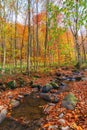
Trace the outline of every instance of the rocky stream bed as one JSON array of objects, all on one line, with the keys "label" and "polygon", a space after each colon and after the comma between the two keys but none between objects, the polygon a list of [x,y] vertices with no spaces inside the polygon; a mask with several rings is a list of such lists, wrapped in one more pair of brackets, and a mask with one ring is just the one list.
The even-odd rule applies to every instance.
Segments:
[{"label": "rocky stream bed", "polygon": [[[65,110],[68,110],[72,113],[75,109],[76,105],[79,101],[80,100],[76,97],[78,96],[74,94],[74,90],[73,93],[72,93],[69,87],[70,85],[73,86],[75,81],[76,82],[78,83],[80,81],[86,80],[86,79],[83,74],[77,71],[78,72],[75,72],[67,74],[62,74],[58,72],[54,75],[53,79],[52,79],[47,83],[43,86],[42,86],[38,83],[39,84],[33,83],[31,80],[30,84],[30,88],[32,88],[32,92],[28,93],[30,94],[24,94],[24,96],[22,91],[22,93],[17,95],[15,99],[14,100],[11,92],[7,92],[10,93],[6,96],[9,98],[10,98],[11,102],[10,102],[13,106],[12,110],[10,110],[11,114],[10,116],[7,116],[4,121],[0,124],[0,130],[49,130],[47,129],[52,130],[74,130],[74,128],[69,126],[67,122],[67,125],[66,122],[65,114],[62,112],[68,112]],[[13,88],[15,87],[15,83],[14,81],[12,82],[11,80],[11,88]],[[52,114],[55,114],[55,117],[53,118],[52,119]],[[56,115],[58,112],[58,117],[56,117]],[[63,96],[62,100],[61,101],[62,94]],[[51,122],[55,122],[56,120],[56,124]],[[16,105],[17,105],[15,109],[14,106]],[[2,118],[2,115],[0,115],[1,116],[0,118]],[[80,129],[78,130],[82,130],[84,129]],[[49,123],[50,121],[51,123],[51,124]],[[76,123],[75,125],[77,126]],[[64,92],[64,96],[63,94]],[[58,104],[59,102],[59,106]],[[9,115],[9,111],[8,114]],[[65,127],[65,123],[66,125]]]},{"label": "rocky stream bed", "polygon": [[[40,98],[36,98],[36,94],[34,93],[30,94],[30,95],[25,97],[23,103],[21,103],[18,107],[13,109],[11,117],[4,120],[0,125],[0,130],[38,130],[40,128],[41,122],[45,116],[43,112],[42,106],[46,104],[46,100],[45,102],[44,100]],[[25,123],[23,124],[21,124],[21,120],[24,120]],[[17,119],[19,120],[16,120]]]}]

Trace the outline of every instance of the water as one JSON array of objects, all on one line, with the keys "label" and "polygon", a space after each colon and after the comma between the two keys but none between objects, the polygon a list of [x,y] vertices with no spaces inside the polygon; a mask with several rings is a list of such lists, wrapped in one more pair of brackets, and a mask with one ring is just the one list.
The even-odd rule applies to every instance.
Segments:
[{"label": "water", "polygon": [[35,95],[37,94],[31,94],[30,96],[26,96],[23,102],[24,103],[21,103],[19,107],[15,108],[12,113],[12,117],[14,117],[18,119],[22,118],[27,122],[29,123],[26,125],[22,125],[16,121],[15,121],[11,119],[5,119],[2,123],[1,125],[0,123],[0,130],[38,130],[40,127],[41,122],[42,118],[46,117],[45,116],[43,112],[43,110],[42,106],[46,104],[47,103],[43,100],[39,98],[35,98],[37,97]]}]

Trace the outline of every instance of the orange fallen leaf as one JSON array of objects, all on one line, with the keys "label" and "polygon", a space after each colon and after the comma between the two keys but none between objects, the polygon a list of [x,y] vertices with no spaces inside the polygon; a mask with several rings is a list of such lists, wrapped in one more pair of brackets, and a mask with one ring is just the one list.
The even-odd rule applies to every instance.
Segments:
[{"label": "orange fallen leaf", "polygon": [[48,127],[52,124],[48,123],[44,125],[43,128],[44,128]]},{"label": "orange fallen leaf", "polygon": [[8,118],[11,117],[11,113],[9,113],[11,112],[7,113],[6,117]]}]

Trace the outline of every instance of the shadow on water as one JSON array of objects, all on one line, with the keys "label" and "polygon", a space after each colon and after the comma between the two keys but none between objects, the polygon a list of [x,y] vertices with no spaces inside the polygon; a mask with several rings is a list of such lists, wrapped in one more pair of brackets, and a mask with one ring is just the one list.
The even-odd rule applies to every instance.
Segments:
[{"label": "shadow on water", "polygon": [[22,125],[19,123],[11,119],[5,119],[2,123],[1,125],[0,123],[0,130],[38,130],[40,128],[41,120],[41,119],[46,116],[43,114],[43,110],[41,106],[46,104],[47,103],[43,100],[39,98],[36,98],[35,94],[32,93],[30,96],[26,96],[24,99],[24,102],[20,104],[20,106],[14,109],[12,113],[12,117],[19,119],[23,117],[24,120],[30,123],[27,124],[29,125]]}]

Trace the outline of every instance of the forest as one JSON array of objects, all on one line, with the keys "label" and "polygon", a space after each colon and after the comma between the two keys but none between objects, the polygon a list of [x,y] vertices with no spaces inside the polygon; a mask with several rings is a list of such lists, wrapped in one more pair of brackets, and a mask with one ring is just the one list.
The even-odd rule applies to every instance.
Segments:
[{"label": "forest", "polygon": [[87,130],[87,0],[0,0],[0,130]]}]

